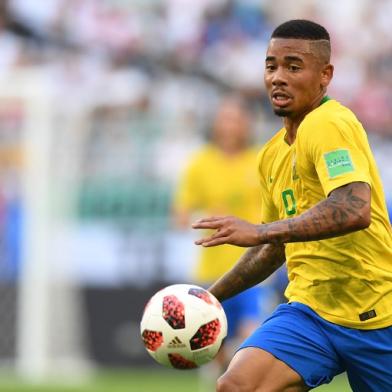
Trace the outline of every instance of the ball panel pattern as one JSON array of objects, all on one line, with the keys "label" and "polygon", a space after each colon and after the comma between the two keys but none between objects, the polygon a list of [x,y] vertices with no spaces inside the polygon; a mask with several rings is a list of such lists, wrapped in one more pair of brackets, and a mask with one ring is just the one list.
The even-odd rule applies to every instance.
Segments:
[{"label": "ball panel pattern", "polygon": [[162,309],[163,317],[168,324],[175,330],[180,329],[185,329],[185,307],[183,303],[174,295],[168,295],[163,298],[163,302]]},{"label": "ball panel pattern", "polygon": [[155,352],[163,343],[163,336],[162,332],[152,331],[147,329],[143,331],[142,336],[143,342],[146,348],[151,351]]},{"label": "ball panel pattern", "polygon": [[196,363],[185,358],[179,354],[175,353],[171,353],[169,354],[168,355],[169,359],[172,366],[177,369],[193,369],[198,367]]},{"label": "ball panel pattern", "polygon": [[193,336],[190,341],[190,345],[192,350],[196,350],[201,348],[206,347],[214,343],[217,339],[220,333],[221,329],[221,324],[219,319],[215,319],[201,326]]},{"label": "ball panel pattern", "polygon": [[189,288],[188,294],[191,295],[195,296],[201,299],[207,303],[209,304],[213,304],[213,302],[210,295],[206,290],[199,288],[191,288],[190,290]]}]

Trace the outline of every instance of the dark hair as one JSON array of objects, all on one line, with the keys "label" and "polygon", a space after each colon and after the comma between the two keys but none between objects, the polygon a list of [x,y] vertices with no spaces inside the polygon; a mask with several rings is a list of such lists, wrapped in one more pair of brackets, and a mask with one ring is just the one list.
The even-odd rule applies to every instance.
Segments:
[{"label": "dark hair", "polygon": [[291,38],[295,39],[316,40],[325,40],[330,41],[330,37],[328,31],[322,26],[314,22],[308,20],[300,19],[296,19],[294,20],[290,20],[278,26],[272,33],[271,38]]}]

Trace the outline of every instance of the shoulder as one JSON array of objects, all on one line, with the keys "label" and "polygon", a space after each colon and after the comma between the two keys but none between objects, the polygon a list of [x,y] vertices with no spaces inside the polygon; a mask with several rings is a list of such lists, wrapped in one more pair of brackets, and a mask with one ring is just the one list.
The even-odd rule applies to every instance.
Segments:
[{"label": "shoulder", "polygon": [[208,143],[195,152],[190,156],[189,163],[191,166],[194,165],[198,165],[204,162],[209,161],[215,157],[217,153],[217,149],[213,144],[209,143]]},{"label": "shoulder", "polygon": [[337,101],[331,99],[308,114],[301,124],[301,130],[310,131],[322,128],[342,128],[340,129],[356,127],[361,125],[354,113],[348,108]]},{"label": "shoulder", "polygon": [[334,100],[330,100],[308,114],[300,125],[298,134],[299,144],[319,144],[332,143],[333,140],[344,140],[347,142],[357,140],[366,140],[366,135],[365,130],[353,112],[348,108]]},{"label": "shoulder", "polygon": [[183,178],[188,179],[196,178],[204,175],[205,171],[207,171],[213,159],[215,152],[214,148],[211,144],[207,144],[197,150],[192,152],[184,163],[181,171]]},{"label": "shoulder", "polygon": [[254,145],[250,146],[245,150],[243,151],[242,156],[241,155],[243,161],[247,161],[247,162],[251,161],[255,162],[255,161],[258,157],[260,150],[261,146],[257,146]]}]

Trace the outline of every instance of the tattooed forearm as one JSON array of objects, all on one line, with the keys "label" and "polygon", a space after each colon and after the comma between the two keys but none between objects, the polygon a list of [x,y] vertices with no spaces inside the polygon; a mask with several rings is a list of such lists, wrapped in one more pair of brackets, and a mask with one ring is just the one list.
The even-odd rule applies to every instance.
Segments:
[{"label": "tattooed forearm", "polygon": [[342,235],[368,227],[370,223],[370,189],[368,185],[364,183],[356,182],[336,189],[331,193],[329,197],[316,205],[298,217],[259,226],[261,242],[275,243],[296,242],[319,240]]},{"label": "tattooed forearm", "polygon": [[285,259],[284,249],[283,245],[276,246],[271,244],[267,244],[249,248],[239,260],[236,265],[214,284],[208,290],[217,297],[221,301],[229,298],[263,281],[282,265]]}]

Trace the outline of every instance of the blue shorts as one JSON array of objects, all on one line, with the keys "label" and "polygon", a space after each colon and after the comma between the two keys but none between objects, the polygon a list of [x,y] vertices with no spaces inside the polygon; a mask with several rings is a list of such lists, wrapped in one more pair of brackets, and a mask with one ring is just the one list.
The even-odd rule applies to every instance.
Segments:
[{"label": "blue shorts", "polygon": [[385,392],[392,391],[392,327],[372,330],[361,330],[343,327],[329,322],[319,316],[307,306],[297,302],[279,305],[272,315],[242,344],[240,348],[257,347],[265,350],[284,362],[301,376],[309,387],[315,387],[330,382],[334,376],[346,371],[352,390],[356,392]]},{"label": "blue shorts", "polygon": [[230,339],[238,334],[238,330],[241,324],[248,321],[253,321],[256,323],[262,322],[271,312],[270,308],[273,301],[273,289],[266,285],[262,285],[253,287],[229,299],[222,302],[222,305],[225,311],[228,323],[228,330],[227,339]]}]

